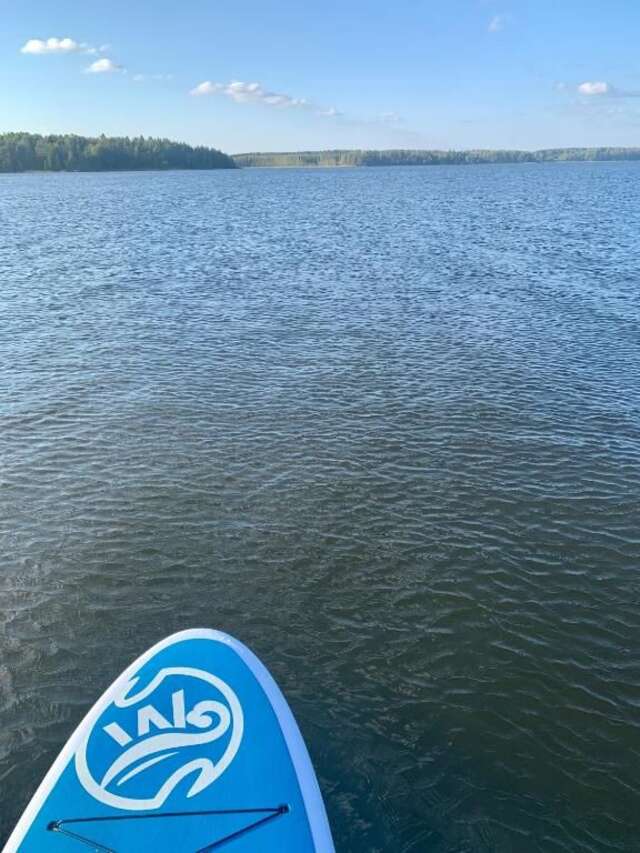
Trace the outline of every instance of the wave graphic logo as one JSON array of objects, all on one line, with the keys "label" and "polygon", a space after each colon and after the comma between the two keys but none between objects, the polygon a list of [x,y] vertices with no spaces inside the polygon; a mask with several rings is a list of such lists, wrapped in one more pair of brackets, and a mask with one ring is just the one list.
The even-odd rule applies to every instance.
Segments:
[{"label": "wave graphic logo", "polygon": [[189,799],[209,787],[231,764],[241,743],[244,726],[243,711],[235,693],[223,680],[204,670],[188,667],[165,667],[160,670],[144,688],[135,690],[140,680],[138,676],[131,678],[103,712],[75,754],[76,772],[82,785],[91,796],[106,805],[125,810],[154,810],[161,807],[179,783],[187,776],[197,774],[186,794]]}]

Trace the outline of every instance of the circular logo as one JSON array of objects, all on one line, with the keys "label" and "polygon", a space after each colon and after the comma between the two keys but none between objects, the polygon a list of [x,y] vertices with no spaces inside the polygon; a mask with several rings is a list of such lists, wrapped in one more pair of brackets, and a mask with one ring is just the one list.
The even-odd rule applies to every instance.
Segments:
[{"label": "circular logo", "polygon": [[193,797],[210,786],[231,764],[242,740],[244,721],[242,708],[234,691],[220,678],[206,671],[189,667],[164,667],[145,686],[136,690],[140,677],[133,677],[104,709],[75,754],[76,772],[82,785],[91,796],[106,805],[125,810],[152,810],[160,808],[183,779],[189,778],[184,787],[186,798]]}]

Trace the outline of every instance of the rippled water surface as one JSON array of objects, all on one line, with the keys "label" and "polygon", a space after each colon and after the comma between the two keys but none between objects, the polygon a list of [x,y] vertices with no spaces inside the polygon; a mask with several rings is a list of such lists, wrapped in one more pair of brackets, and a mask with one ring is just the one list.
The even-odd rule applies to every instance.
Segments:
[{"label": "rippled water surface", "polygon": [[186,626],[217,626],[242,638],[266,660],[292,703],[318,769],[339,851],[410,853],[637,851],[640,847],[640,168],[637,164],[538,165],[341,170],[3,176],[0,180],[0,837],[5,837],[51,761],[89,705],[131,659],[163,635]]}]

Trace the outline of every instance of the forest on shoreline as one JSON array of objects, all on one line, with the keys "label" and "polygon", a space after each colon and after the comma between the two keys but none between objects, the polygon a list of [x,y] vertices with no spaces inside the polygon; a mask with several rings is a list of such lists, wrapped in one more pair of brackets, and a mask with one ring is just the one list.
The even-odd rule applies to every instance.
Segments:
[{"label": "forest on shoreline", "polygon": [[312,167],[363,166],[368,167],[410,165],[416,166],[497,163],[534,163],[580,161],[613,161],[640,160],[640,148],[571,148],[543,149],[535,151],[515,150],[414,150],[408,149],[386,150],[338,150],[266,153],[248,153],[233,155],[235,162],[242,167]]},{"label": "forest on shoreline", "polygon": [[383,150],[353,150],[341,149],[320,151],[243,153],[230,156],[217,149],[150,137],[86,137],[74,134],[58,135],[44,135],[18,132],[0,134],[0,172],[55,171],[109,171],[234,169],[240,167],[353,167],[450,165],[496,163],[536,163],[582,161],[619,161],[640,160],[640,148],[560,148],[531,151],[519,150],[421,150],[405,149]]},{"label": "forest on shoreline", "polygon": [[165,139],[138,137],[87,137],[70,134],[66,135],[44,135],[25,133],[0,133],[0,172],[53,171],[100,171],[237,168],[232,158],[216,149],[199,146],[195,147]]}]

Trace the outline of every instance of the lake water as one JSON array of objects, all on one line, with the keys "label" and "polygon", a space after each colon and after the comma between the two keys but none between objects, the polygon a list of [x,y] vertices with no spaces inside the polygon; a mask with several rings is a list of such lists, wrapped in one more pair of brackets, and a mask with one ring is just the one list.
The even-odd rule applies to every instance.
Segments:
[{"label": "lake water", "polygon": [[242,638],[264,659],[290,699],[318,770],[339,852],[522,853],[638,851],[640,834],[640,165],[604,163],[469,167],[1,176],[0,182],[0,837],[4,839],[55,755],[93,700],[138,653],[169,632],[193,625],[219,627]]}]

